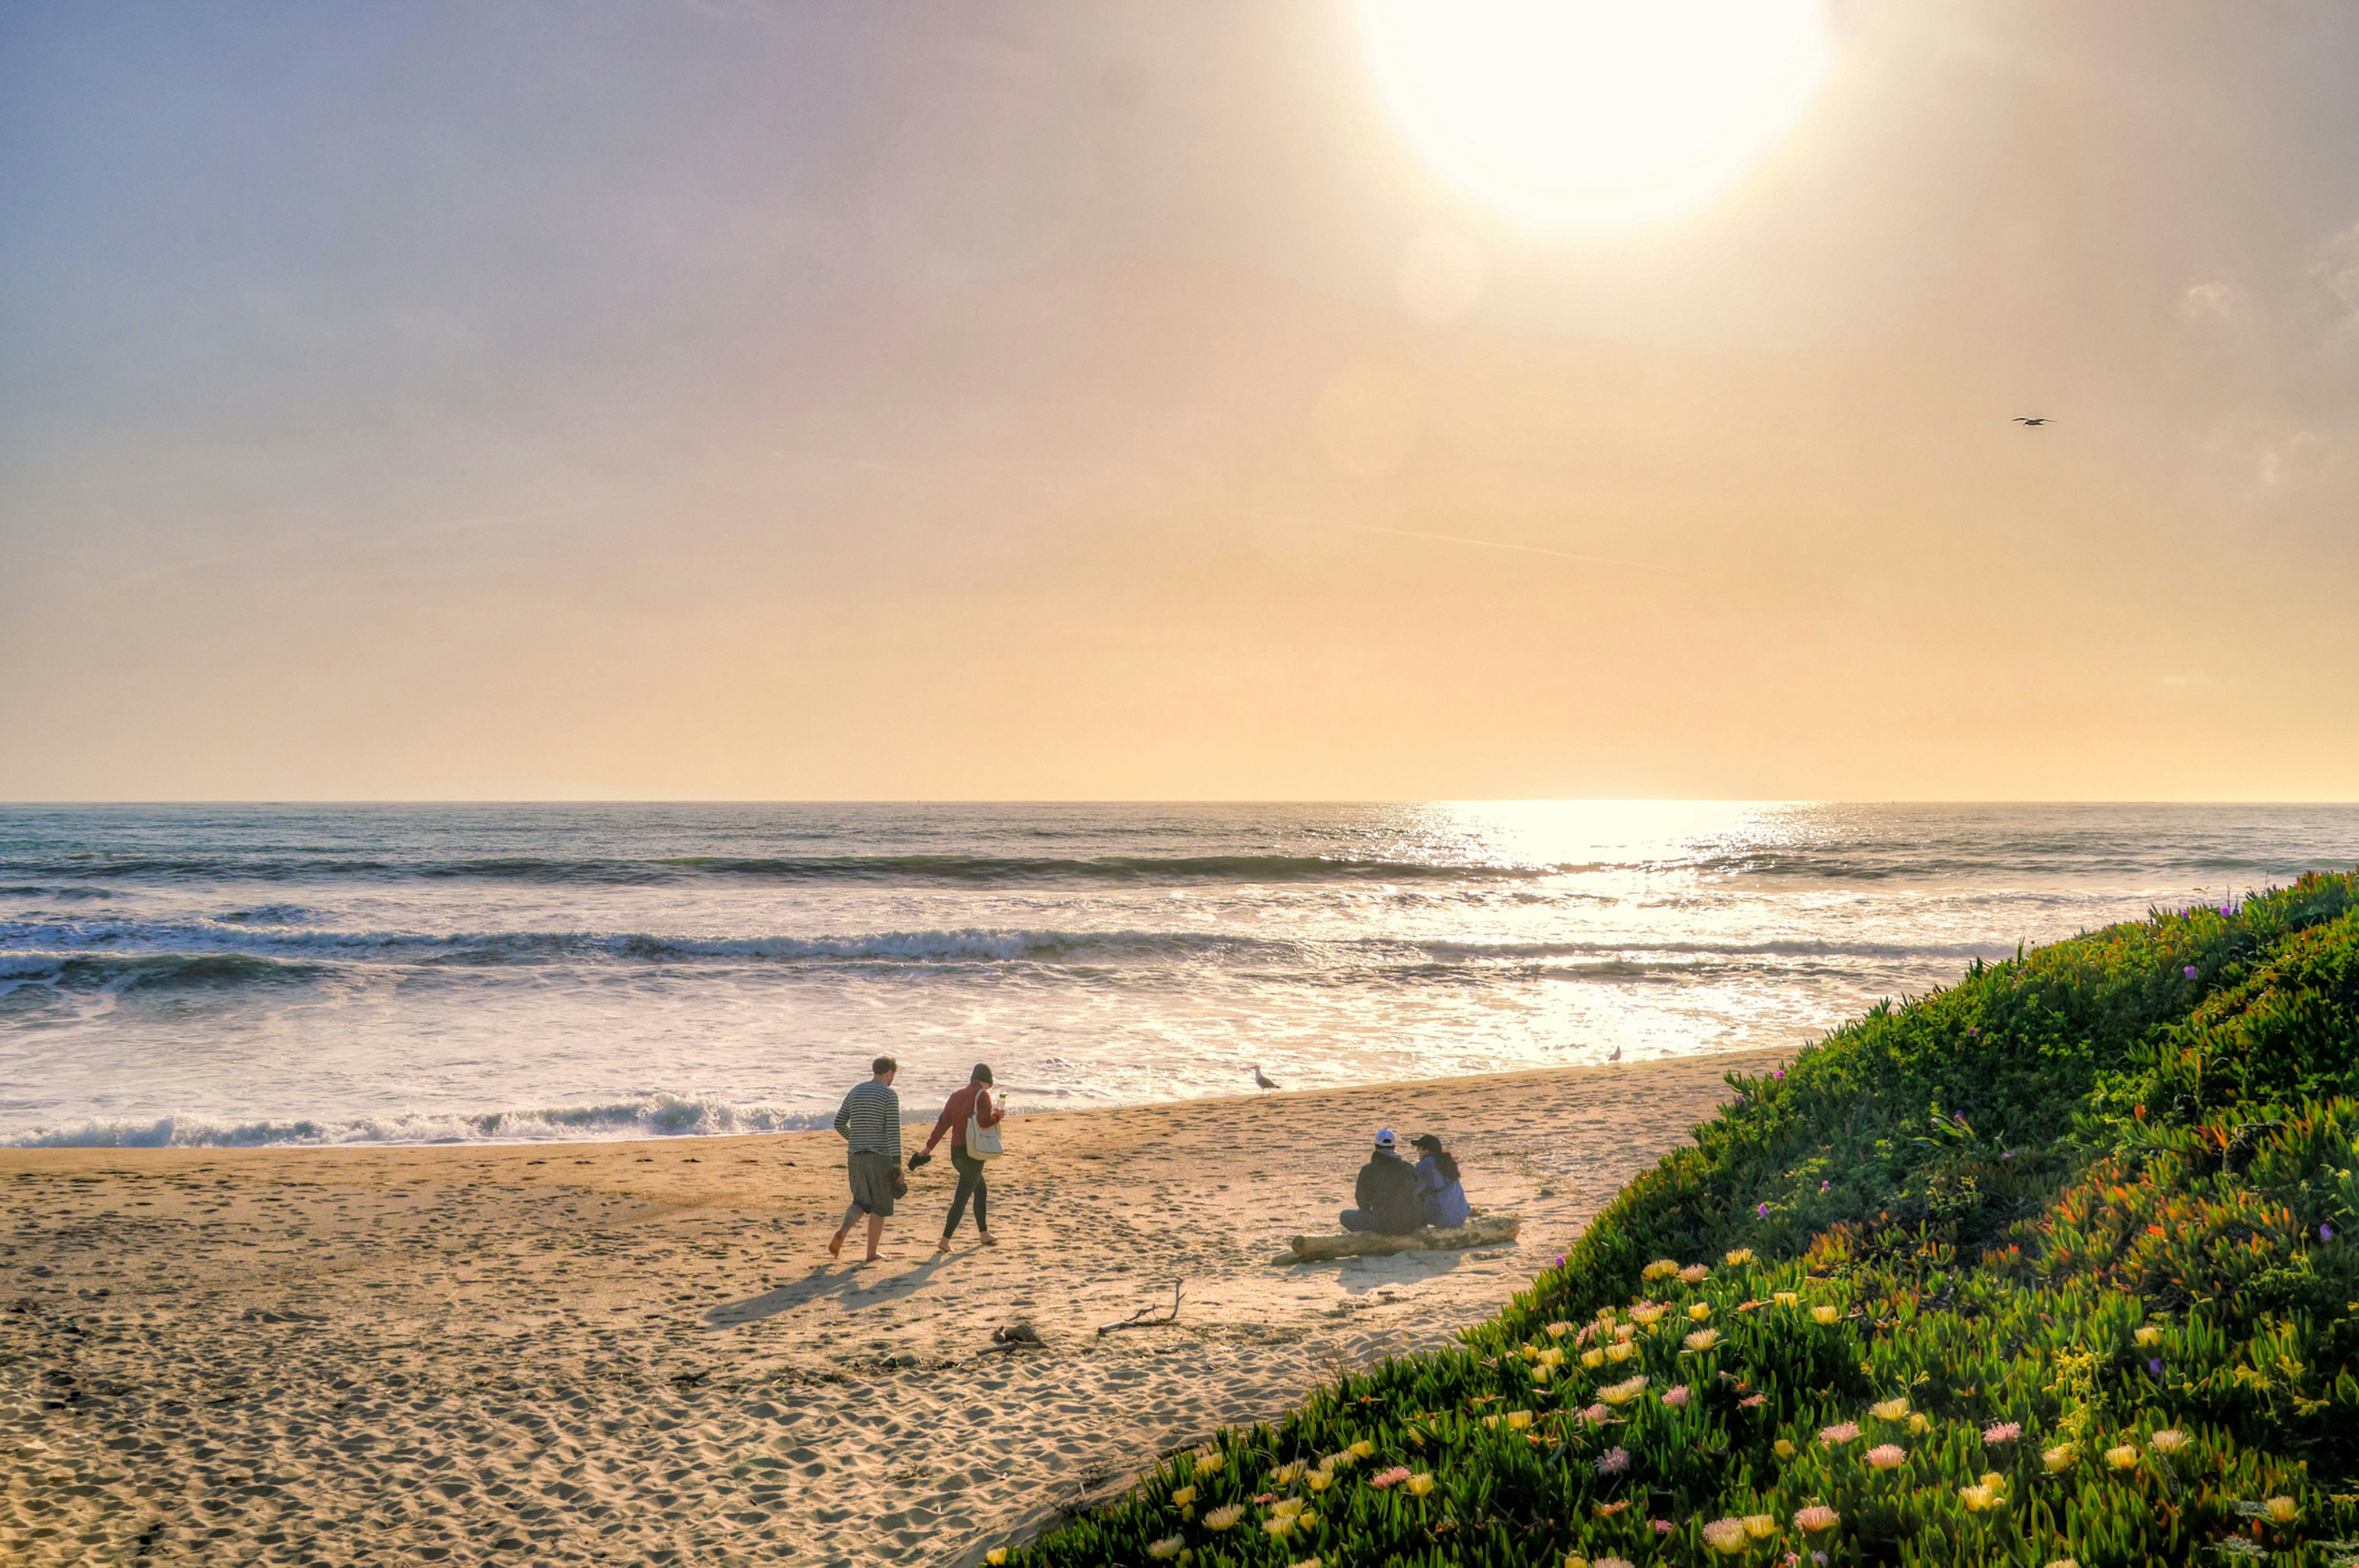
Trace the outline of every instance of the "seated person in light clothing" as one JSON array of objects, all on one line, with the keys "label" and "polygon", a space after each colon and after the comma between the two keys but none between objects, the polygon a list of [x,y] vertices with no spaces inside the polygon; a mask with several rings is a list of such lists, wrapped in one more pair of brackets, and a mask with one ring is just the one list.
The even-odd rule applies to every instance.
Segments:
[{"label": "seated person in light clothing", "polygon": [[1343,1211],[1340,1221],[1346,1231],[1404,1235],[1418,1230],[1423,1224],[1415,1170],[1399,1157],[1395,1133],[1388,1128],[1376,1132],[1374,1152],[1359,1173],[1355,1186],[1356,1207]]},{"label": "seated person in light clothing", "polygon": [[847,1171],[852,1200],[828,1246],[832,1256],[840,1257],[842,1245],[861,1214],[866,1214],[866,1260],[878,1260],[885,1218],[892,1214],[900,1179],[901,1134],[899,1103],[891,1085],[898,1065],[890,1056],[880,1056],[872,1064],[872,1080],[855,1086],[845,1098],[832,1126],[848,1141]]},{"label": "seated person in light clothing", "polygon": [[1442,1228],[1467,1225],[1471,1214],[1456,1161],[1435,1134],[1427,1133],[1414,1139],[1411,1146],[1424,1152],[1415,1167],[1423,1217],[1426,1224]]}]

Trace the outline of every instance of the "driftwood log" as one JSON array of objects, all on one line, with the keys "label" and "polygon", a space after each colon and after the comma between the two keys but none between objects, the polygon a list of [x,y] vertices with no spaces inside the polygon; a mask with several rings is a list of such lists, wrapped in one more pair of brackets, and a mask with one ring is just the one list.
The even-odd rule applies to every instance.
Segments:
[{"label": "driftwood log", "polygon": [[1353,1233],[1293,1237],[1288,1240],[1293,1256],[1281,1261],[1327,1260],[1353,1256],[1380,1256],[1409,1251],[1463,1249],[1515,1240],[1519,1230],[1520,1216],[1491,1215],[1475,1218],[1462,1227],[1427,1227],[1407,1234]]}]

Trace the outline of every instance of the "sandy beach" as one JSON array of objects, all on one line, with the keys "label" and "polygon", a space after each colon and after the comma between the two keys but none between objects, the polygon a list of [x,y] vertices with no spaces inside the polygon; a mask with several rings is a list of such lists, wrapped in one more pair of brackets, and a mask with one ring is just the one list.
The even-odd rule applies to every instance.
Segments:
[{"label": "sandy beach", "polygon": [[[1754,1054],[1025,1117],[1020,1100],[992,1181],[997,1248],[933,1254],[953,1179],[943,1159],[919,1174],[875,1265],[831,1262],[823,1243],[845,1201],[840,1141],[831,1133],[588,1144],[179,1151],[0,1151],[9,1221],[0,1247],[1,1557],[23,1563],[964,1563],[1120,1486],[1143,1464],[1223,1424],[1275,1417],[1334,1370],[1444,1339],[1521,1290],[1629,1175],[1679,1143],[1726,1093],[1722,1074],[1774,1059]],[[1274,1267],[1288,1234],[1330,1229],[1375,1126],[1442,1132],[1463,1162],[1473,1204],[1525,1217],[1513,1248]],[[1176,1325],[1099,1336],[1098,1328],[1169,1301],[1184,1290]],[[1027,1322],[1041,1344],[1004,1348],[994,1330]]]}]

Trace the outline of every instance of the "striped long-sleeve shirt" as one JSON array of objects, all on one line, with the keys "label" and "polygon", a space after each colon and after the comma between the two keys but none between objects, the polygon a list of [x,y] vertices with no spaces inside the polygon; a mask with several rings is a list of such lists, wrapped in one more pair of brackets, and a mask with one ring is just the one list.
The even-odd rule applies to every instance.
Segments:
[{"label": "striped long-sleeve shirt", "polygon": [[855,1086],[846,1096],[832,1125],[847,1141],[850,1150],[873,1152],[898,1162],[902,1150],[899,1105],[897,1093],[886,1085],[873,1079]]}]

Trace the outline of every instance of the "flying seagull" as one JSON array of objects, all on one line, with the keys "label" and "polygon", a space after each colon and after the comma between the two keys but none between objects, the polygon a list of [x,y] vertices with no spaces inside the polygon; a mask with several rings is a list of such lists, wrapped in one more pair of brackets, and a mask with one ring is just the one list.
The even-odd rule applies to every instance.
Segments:
[{"label": "flying seagull", "polygon": [[1277,1089],[1280,1087],[1266,1076],[1256,1064],[1253,1068],[1254,1078],[1257,1087],[1265,1091]]},{"label": "flying seagull", "polygon": [[2043,427],[2050,421],[2045,416],[2016,416],[2012,422],[2029,427]]}]

